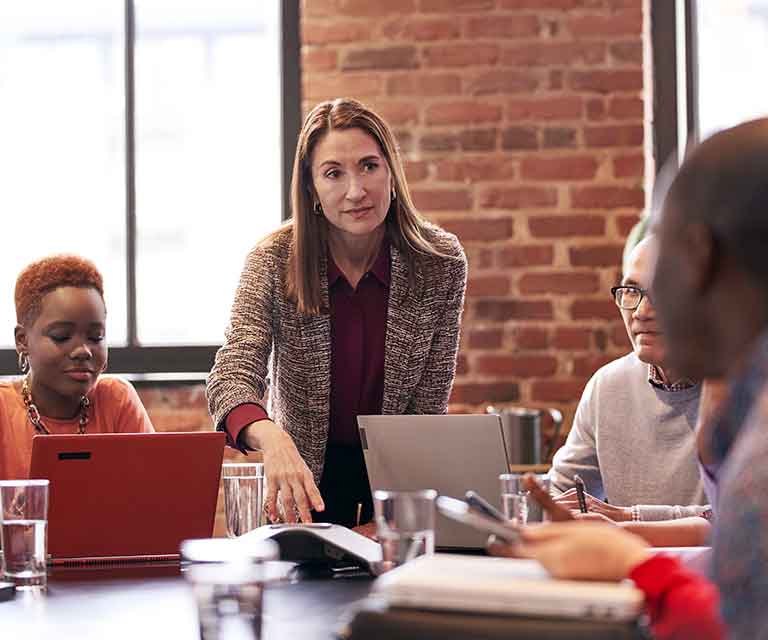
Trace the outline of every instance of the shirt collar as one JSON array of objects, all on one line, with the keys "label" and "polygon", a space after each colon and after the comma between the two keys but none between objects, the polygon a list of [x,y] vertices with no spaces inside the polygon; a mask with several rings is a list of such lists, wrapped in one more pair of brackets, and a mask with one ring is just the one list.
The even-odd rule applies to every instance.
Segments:
[{"label": "shirt collar", "polygon": [[692,388],[697,383],[695,383],[689,379],[682,379],[674,383],[669,383],[664,381],[660,371],[655,365],[649,363],[649,369],[648,382],[653,386],[662,390],[670,392],[681,391]]},{"label": "shirt collar", "polygon": [[[376,258],[367,273],[371,273],[383,285],[387,287],[390,285],[391,272],[390,255],[390,241],[385,237]],[[333,287],[340,278],[346,279],[343,273],[336,264],[329,251],[328,258],[327,275],[329,288]]]}]

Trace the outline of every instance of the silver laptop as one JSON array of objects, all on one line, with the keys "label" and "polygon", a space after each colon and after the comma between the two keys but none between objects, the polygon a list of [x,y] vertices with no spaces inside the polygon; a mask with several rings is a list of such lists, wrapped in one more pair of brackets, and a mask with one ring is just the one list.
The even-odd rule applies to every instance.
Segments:
[{"label": "silver laptop", "polygon": [[[435,489],[439,494],[462,498],[467,490],[475,490],[495,506],[500,508],[500,491],[498,475],[508,471],[507,457],[500,418],[496,415],[392,415],[358,416],[358,425],[371,489],[404,490]],[[444,549],[476,549],[484,546],[488,535],[448,519],[438,513],[436,517],[436,547]]]}]

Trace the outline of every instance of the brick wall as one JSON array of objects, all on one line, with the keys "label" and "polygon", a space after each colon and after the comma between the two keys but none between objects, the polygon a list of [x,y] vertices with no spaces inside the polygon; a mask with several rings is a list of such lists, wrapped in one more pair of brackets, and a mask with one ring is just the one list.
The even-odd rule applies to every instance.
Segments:
[{"label": "brick wall", "polygon": [[346,95],[363,100],[382,114],[396,130],[405,157],[410,187],[419,210],[461,238],[470,259],[470,273],[458,375],[452,397],[452,411],[480,411],[488,402],[560,407],[570,417],[586,380],[602,364],[627,350],[628,342],[607,291],[619,278],[622,244],[644,203],[643,1],[636,0],[302,0],[302,55],[304,111],[320,100]]},{"label": "brick wall", "polygon": [[[628,343],[607,289],[618,280],[622,244],[644,203],[643,0],[302,0],[302,52],[304,111],[322,99],[345,96],[361,99],[381,113],[395,128],[406,159],[409,182],[419,209],[461,238],[470,259],[470,275],[458,375],[452,398],[451,411],[481,412],[488,402],[563,408],[569,423],[585,381],[601,364],[627,351]],[[140,390],[158,429],[209,429],[201,385]]]}]

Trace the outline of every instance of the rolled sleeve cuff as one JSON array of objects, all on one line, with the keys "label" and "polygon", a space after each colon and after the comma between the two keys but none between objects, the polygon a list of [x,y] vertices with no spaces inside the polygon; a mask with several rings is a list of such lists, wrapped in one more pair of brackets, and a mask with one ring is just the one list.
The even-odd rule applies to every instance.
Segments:
[{"label": "rolled sleeve cuff", "polygon": [[241,431],[248,425],[254,422],[270,419],[267,412],[260,404],[254,403],[244,403],[231,410],[227,415],[223,423],[219,425],[218,430],[225,432],[227,437],[227,445],[237,449],[244,453],[250,450],[239,438]]},{"label": "rolled sleeve cuff", "polygon": [[654,521],[673,520],[687,517],[698,516],[706,517],[705,514],[710,509],[709,505],[689,505],[685,506],[675,505],[637,505],[640,521]]}]

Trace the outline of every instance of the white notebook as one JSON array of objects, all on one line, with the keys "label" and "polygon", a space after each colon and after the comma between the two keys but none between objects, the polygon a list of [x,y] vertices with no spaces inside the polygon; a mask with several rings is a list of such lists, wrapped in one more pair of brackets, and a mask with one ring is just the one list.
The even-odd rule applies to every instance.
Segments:
[{"label": "white notebook", "polygon": [[432,556],[423,556],[385,574],[376,580],[374,592],[384,597],[390,605],[411,608],[489,613],[494,614],[627,621],[636,619],[643,610],[644,596],[629,580],[619,583],[560,580],[552,578],[538,562],[530,560],[444,554],[437,554]]}]

